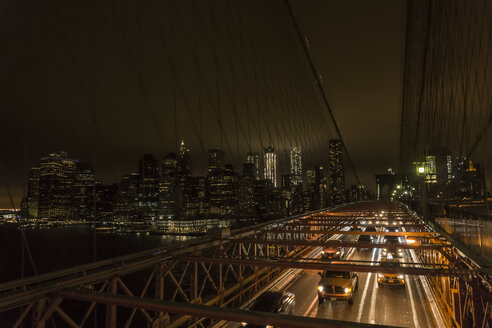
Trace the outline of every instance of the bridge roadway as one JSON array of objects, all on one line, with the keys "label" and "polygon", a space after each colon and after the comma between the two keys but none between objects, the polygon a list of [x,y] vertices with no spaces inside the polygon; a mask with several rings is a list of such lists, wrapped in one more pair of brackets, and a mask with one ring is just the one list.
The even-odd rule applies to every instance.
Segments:
[{"label": "bridge roadway", "polygon": [[[265,288],[265,284],[255,284],[259,274],[265,274],[270,267],[285,269],[279,278],[271,282],[278,288],[294,292],[298,301],[292,317],[268,313],[274,324],[282,325],[287,321],[295,327],[300,327],[299,322],[312,323],[311,327],[319,327],[336,321],[321,320],[325,319],[390,326],[421,327],[443,327],[435,301],[424,277],[405,274],[405,287],[378,286],[376,279],[379,268],[373,267],[381,258],[381,245],[365,251],[359,248],[369,244],[357,243],[358,235],[349,233],[350,226],[363,219],[374,221],[374,214],[384,212],[376,221],[381,231],[386,228],[383,221],[411,220],[409,213],[397,203],[370,202],[350,205],[330,210],[335,213],[324,212],[279,220],[237,232],[232,236],[224,238],[212,237],[163,249],[154,250],[63,271],[4,284],[4,298],[0,297],[0,303],[5,311],[22,305],[27,306],[18,322],[22,322],[27,312],[29,320],[37,314],[29,309],[36,309],[43,298],[51,304],[41,318],[43,322],[55,312],[67,322],[71,322],[69,316],[58,306],[62,300],[72,301],[95,302],[108,305],[106,319],[110,327],[117,327],[116,306],[140,309],[142,315],[137,319],[144,319],[153,324],[165,323],[166,318],[154,319],[148,312],[183,314],[172,318],[172,327],[181,327],[194,318],[215,318],[226,326],[238,326],[237,321],[248,318],[258,323],[263,320],[265,314],[238,310],[236,305],[226,310],[219,301],[233,299],[240,288]],[[317,260],[323,247],[332,243],[326,243],[327,239],[339,239],[349,248],[345,260],[352,261],[369,261],[363,265],[358,264],[344,265],[342,271],[354,270],[359,272],[359,288],[354,294],[354,302],[351,306],[345,301],[327,301],[318,307],[317,288],[320,278],[316,269],[335,265]],[[121,278],[143,269],[154,269],[147,280],[146,286],[161,283],[169,292],[156,300],[145,297],[147,288],[138,291],[140,297],[134,296]],[[240,272],[241,267],[257,268],[239,283],[226,286],[228,291],[220,294],[202,294],[198,287],[210,282],[209,288],[223,286],[227,276],[227,271]],[[302,251],[289,261],[277,257],[281,250],[271,258],[267,258],[270,250],[277,240],[280,246],[283,242],[308,246],[295,248]],[[412,245],[406,245],[402,262],[419,263]],[[178,292],[187,300],[191,300],[194,292],[200,297],[204,295],[207,301],[198,300],[197,305],[174,300]],[[314,225],[315,221],[322,225],[318,229],[314,226],[310,234],[303,231],[303,224]],[[181,284],[186,273],[191,279],[195,287],[189,288]],[[456,275],[465,269],[443,269],[444,275]],[[335,220],[341,225],[335,225],[336,231],[323,229],[323,224],[333,224]],[[415,218],[412,224],[401,230],[413,230],[416,224],[422,224]],[[225,255],[209,257],[212,250],[219,250]],[[421,268],[418,272],[428,274],[437,269]],[[281,226],[287,227],[292,226],[290,233],[273,231],[282,231]],[[186,269],[203,270],[202,277]],[[89,307],[82,323],[90,316],[93,307]],[[129,327],[132,323],[133,314],[126,322]],[[250,240],[257,240],[255,246],[251,248]],[[281,248],[290,255],[293,249]],[[132,280],[130,276],[126,281],[131,288]],[[93,287],[90,292],[84,290],[85,286]],[[409,274],[416,268],[405,268]],[[269,246],[262,248],[262,243],[269,242]],[[229,281],[234,281],[234,276],[229,275]],[[380,241],[383,237],[380,232],[378,237]],[[233,247],[239,241],[241,246]],[[65,308],[71,304],[63,303]]]},{"label": "bridge roadway", "polygon": [[[405,275],[405,286],[397,286],[379,285],[377,281],[377,273],[359,273],[359,287],[354,296],[354,302],[351,306],[347,301],[326,301],[320,306],[317,299],[317,288],[320,278],[318,270],[301,270],[293,281],[281,289],[294,293],[296,297],[296,307],[293,313],[294,315],[371,324],[404,327],[446,327],[437,311],[431,309],[431,303],[435,302],[431,293],[425,285],[425,277],[410,275]],[[346,254],[345,260],[360,261],[380,261],[382,256],[382,248],[362,249],[350,248]],[[357,242],[359,235],[339,234],[333,236],[330,240],[336,239],[345,242]],[[405,249],[403,253],[402,262],[418,262],[413,249]],[[381,207],[378,211],[385,211],[385,216],[379,219],[388,221],[388,217],[395,217],[399,216],[386,207]],[[236,324],[230,324],[229,327],[240,327]],[[382,236],[378,236],[378,242],[382,242]],[[320,255],[321,249],[320,247],[315,254]],[[350,229],[346,226],[345,231]],[[383,206],[383,202],[378,205]]]},{"label": "bridge roadway", "polygon": [[[345,301],[325,302],[320,306],[318,305],[316,289],[320,278],[316,270],[306,270],[286,289],[296,294],[297,302],[295,315],[308,315],[313,317],[393,326],[412,327],[435,327],[426,292],[422,284],[422,280],[417,276],[405,275],[406,286],[402,287],[396,286],[378,286],[376,273],[359,273],[359,288],[354,296],[354,304],[350,305]],[[352,250],[347,260],[379,260],[381,250],[376,248],[371,250]],[[410,254],[408,250],[403,254],[405,258],[410,259]]]}]

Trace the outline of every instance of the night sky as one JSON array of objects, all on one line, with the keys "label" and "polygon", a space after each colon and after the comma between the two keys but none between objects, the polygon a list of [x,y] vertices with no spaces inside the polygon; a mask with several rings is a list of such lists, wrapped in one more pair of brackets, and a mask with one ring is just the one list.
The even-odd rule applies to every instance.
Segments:
[{"label": "night sky", "polygon": [[[258,151],[271,142],[278,149],[281,163],[280,173],[286,173],[286,150],[295,143],[303,146],[305,167],[327,163],[328,139],[336,137],[325,110],[321,105],[299,44],[293,32],[283,1],[152,1],[148,0],[102,1],[59,1],[37,2],[18,0],[1,3],[0,8],[0,41],[3,49],[0,58],[0,107],[2,115],[0,170],[0,208],[10,207],[5,186],[11,191],[16,207],[20,204],[29,170],[45,154],[65,150],[71,157],[93,162],[97,179],[105,183],[117,182],[126,173],[137,170],[139,157],[146,152],[160,157],[174,149],[182,137],[191,150],[194,174],[201,175],[205,164],[204,151],[211,148],[224,148],[227,158],[239,170],[247,150]],[[299,23],[308,41],[315,64],[322,76],[324,88],[362,183],[374,190],[374,174],[385,172],[388,167],[397,167],[401,108],[402,55],[405,8],[405,1],[360,1],[294,0],[293,7]],[[348,184],[353,183],[353,175],[347,170]]]}]

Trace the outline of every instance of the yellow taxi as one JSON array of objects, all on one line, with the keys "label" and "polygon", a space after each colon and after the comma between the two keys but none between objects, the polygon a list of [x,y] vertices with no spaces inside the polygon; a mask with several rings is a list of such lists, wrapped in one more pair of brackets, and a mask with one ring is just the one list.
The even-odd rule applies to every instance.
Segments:
[{"label": "yellow taxi", "polygon": [[[405,282],[403,274],[399,273],[386,273],[378,273],[377,280],[378,284],[383,285],[387,285],[404,286]],[[396,259],[389,254],[387,258],[381,259],[381,267],[391,268],[402,267],[398,259]]]}]

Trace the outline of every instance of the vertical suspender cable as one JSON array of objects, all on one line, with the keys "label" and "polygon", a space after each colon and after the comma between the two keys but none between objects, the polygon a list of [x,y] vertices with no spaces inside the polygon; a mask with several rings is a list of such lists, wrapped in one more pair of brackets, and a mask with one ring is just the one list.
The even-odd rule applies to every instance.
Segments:
[{"label": "vertical suspender cable", "polygon": [[302,33],[295,17],[292,6],[289,0],[284,0],[289,14],[292,20],[293,25],[301,43],[308,62],[322,98],[331,119],[333,123],[339,139],[345,152],[350,166],[353,172],[356,179],[358,185],[361,185],[359,178],[352,160],[350,156],[341,133],[340,129],[336,121],[332,110],[324,90],[320,76],[317,71],[305,41]]}]

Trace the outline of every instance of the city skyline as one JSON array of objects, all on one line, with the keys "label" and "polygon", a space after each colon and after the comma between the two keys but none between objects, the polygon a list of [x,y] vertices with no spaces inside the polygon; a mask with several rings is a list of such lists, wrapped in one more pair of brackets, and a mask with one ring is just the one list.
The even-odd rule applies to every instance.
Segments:
[{"label": "city skyline", "polygon": [[[190,168],[192,162],[191,150],[187,148],[183,138],[177,152],[170,151],[161,156],[156,156],[153,154],[141,154],[134,169],[120,176],[116,181],[134,172],[138,172],[146,164],[141,160],[147,156],[151,156],[157,161],[162,161],[162,172],[164,172],[168,167],[191,176],[207,176],[216,171],[220,171],[225,170],[226,166],[233,167],[235,172],[242,172],[242,168],[232,165],[225,160],[227,153],[220,149],[216,148],[208,150],[207,163],[204,168],[200,168],[193,172]],[[266,156],[272,154],[277,154],[273,148],[270,146],[262,150],[264,155],[260,161],[259,153],[249,152],[245,154],[243,163],[251,163],[252,167],[253,179],[265,179],[274,181],[273,176],[278,180],[284,175],[289,175],[289,182],[294,186],[298,184],[304,183],[306,172],[302,163],[301,146],[293,146],[290,151],[287,160],[283,163],[285,168],[281,173],[277,169],[268,174],[268,178],[265,172],[266,162],[270,160],[272,168],[280,166],[276,156]],[[58,158],[72,162],[88,165],[93,173],[98,171],[89,159],[69,158],[67,151],[62,150],[58,152],[52,152],[43,156],[38,160],[38,164],[33,166],[29,170],[28,177],[38,174],[32,172],[39,170],[42,165],[43,161],[52,158]],[[292,173],[295,172],[295,179],[298,183],[292,184]],[[30,182],[29,177],[26,181],[26,188]],[[263,168],[261,175],[260,168]],[[325,164],[329,167],[329,162]],[[204,171],[204,175],[200,173]],[[99,182],[103,182],[100,178]],[[277,183],[278,187],[281,184]]]},{"label": "city skyline", "polygon": [[[243,167],[235,170],[233,166],[225,162],[225,152],[219,149],[208,149],[206,176],[195,176],[191,170],[193,160],[183,138],[177,153],[171,151],[162,157],[156,157],[152,154],[143,154],[138,161],[138,170],[129,172],[111,184],[101,183],[92,164],[69,157],[67,152],[51,153],[41,158],[36,166],[31,168],[27,186],[27,192],[22,202],[20,214],[22,218],[39,218],[55,220],[88,220],[124,222],[140,222],[146,225],[152,225],[157,229],[167,229],[170,223],[184,218],[223,217],[235,218],[245,216],[257,215],[261,218],[289,215],[295,213],[327,207],[331,204],[337,204],[338,199],[364,199],[369,195],[350,195],[343,185],[338,184],[337,189],[343,188],[337,201],[330,200],[323,165],[317,165],[304,173],[302,166],[301,145],[292,147],[288,174],[278,174],[276,153],[272,146],[265,148],[263,161],[264,177],[258,177],[256,167],[260,166],[258,153],[245,153]],[[335,171],[330,170],[330,174],[343,174],[343,164],[339,161]],[[339,144],[338,140],[330,140],[330,144]]]},{"label": "city skyline", "polygon": [[[175,59],[182,89],[190,100],[185,104],[177,84],[169,83],[169,73],[165,58],[155,27],[147,9],[142,9],[142,37],[116,33],[115,26],[120,19],[124,31],[137,31],[136,19],[126,19],[137,11],[128,0],[117,6],[117,17],[104,5],[97,6],[106,19],[93,16],[83,2],[79,7],[68,3],[58,9],[68,18],[60,21],[43,19],[52,15],[52,8],[32,6],[26,11],[22,1],[6,8],[6,17],[38,17],[34,22],[39,34],[8,20],[3,23],[13,25],[28,47],[34,46],[31,53],[6,36],[6,58],[18,60],[27,75],[27,79],[19,79],[21,72],[8,71],[4,82],[11,96],[2,98],[4,108],[12,108],[5,120],[11,122],[26,122],[6,127],[4,140],[16,134],[4,150],[2,166],[10,173],[5,179],[17,204],[23,192],[23,186],[16,181],[27,179],[27,169],[42,155],[57,149],[68,149],[77,157],[86,158],[95,163],[103,181],[113,181],[131,168],[142,152],[164,156],[164,149],[177,152],[182,137],[194,151],[200,153],[213,148],[221,148],[227,152],[227,160],[237,167],[242,164],[241,155],[250,150],[259,151],[267,145],[271,134],[280,162],[285,163],[290,147],[303,140],[303,159],[310,167],[326,160],[328,151],[327,140],[336,136],[331,126],[324,124],[326,113],[318,110],[308,98],[290,99],[292,106],[280,95],[293,94],[286,86],[278,96],[272,80],[287,81],[288,67],[297,67],[293,60],[272,70],[264,63],[253,61],[264,48],[263,44],[253,44],[254,48],[245,52],[247,61],[236,55],[242,52],[238,43],[217,43],[224,47],[214,52],[221,59],[233,57],[235,65],[246,67],[251,74],[247,75],[241,70],[219,78],[217,91],[216,70],[206,41],[209,36],[201,34],[202,43],[198,44],[201,73],[207,77],[207,84],[200,82],[200,87],[190,80],[201,81],[197,71],[190,73],[195,61],[188,55],[176,55],[189,52],[189,47],[185,42],[187,36],[180,29],[172,40],[176,41]],[[346,88],[349,76],[337,67],[351,67],[356,58],[344,59],[344,54],[357,54],[360,48],[379,54],[383,48],[368,47],[365,37],[369,23],[378,22],[372,29],[379,31],[385,27],[388,31],[373,41],[377,44],[384,42],[384,53],[390,48],[392,55],[399,52],[402,19],[399,15],[404,2],[373,4],[369,18],[363,1],[359,1],[362,8],[353,13],[355,6],[318,3],[320,11],[313,11],[312,6],[295,0],[293,4],[313,51],[313,57],[320,66],[326,88],[335,105],[333,110],[339,121],[349,149],[354,148],[355,163],[372,163],[370,168],[360,167],[363,184],[374,186],[373,174],[396,164],[396,142],[391,148],[391,155],[373,156],[366,151],[365,143],[373,135],[359,128],[360,122],[353,122],[356,112],[365,115],[367,107],[384,109],[391,116],[379,115],[380,125],[397,125],[396,100],[375,100],[363,92],[360,104],[353,102],[352,89]],[[227,9],[218,5],[202,9],[205,13],[196,24],[203,30],[212,29],[218,37],[210,42],[226,41],[230,38],[229,32],[247,41],[245,31],[265,37],[259,41],[284,40],[275,34],[275,23],[289,25],[288,17],[274,12],[270,6],[263,5],[257,10],[235,4],[228,9],[238,28],[231,31],[215,26],[208,16],[215,15]],[[373,76],[369,84],[393,89],[398,80],[399,60],[385,58],[380,62],[360,70],[360,74]],[[186,8],[175,5],[174,31],[182,28],[178,19],[193,27],[192,17],[187,14]],[[319,16],[323,13],[330,15],[333,7],[345,7],[344,17],[331,17],[329,22]],[[325,33],[331,34],[342,52],[332,52],[325,41]],[[285,58],[289,48],[280,43],[272,43],[276,50],[275,56]],[[353,28],[337,36],[334,25],[346,26],[348,21]],[[240,92],[255,83],[259,88],[246,97]],[[201,157],[192,170],[198,172],[204,167],[205,157]],[[244,108],[236,108],[245,101],[252,112],[248,121]],[[0,201],[5,207],[9,206],[8,196],[1,190]],[[55,103],[50,90],[65,90]],[[344,34],[356,41],[353,45],[341,44]],[[220,72],[230,70],[220,59],[217,65]],[[255,26],[250,26],[244,18],[236,16],[243,11]],[[211,103],[217,103],[216,97],[208,98],[217,92],[222,98],[213,110]],[[136,49],[136,39],[152,48]],[[199,127],[198,108],[202,108],[203,129]],[[65,42],[60,33],[68,30],[70,42]],[[276,134],[277,127],[280,133],[289,132],[288,141]],[[144,95],[138,84],[136,74],[144,84]],[[271,115],[255,113],[258,106],[267,114],[267,107]],[[26,96],[18,98],[16,90],[25,90]],[[228,124],[218,124],[219,112]],[[258,67],[256,84],[252,63]],[[264,76],[271,76],[272,82],[264,83]],[[336,65],[325,65],[324,57]],[[234,112],[239,115],[236,129]],[[299,76],[297,69],[289,76]],[[245,82],[236,86],[233,80]],[[258,29],[269,33],[253,33]],[[298,41],[291,37],[289,45]],[[168,10],[156,5],[156,10]],[[29,61],[40,63],[33,67]],[[58,56],[51,56],[54,48]],[[140,63],[135,72],[135,61]],[[383,138],[387,143],[394,138]],[[65,124],[56,124],[62,118]],[[320,32],[317,24],[324,28]]]}]

